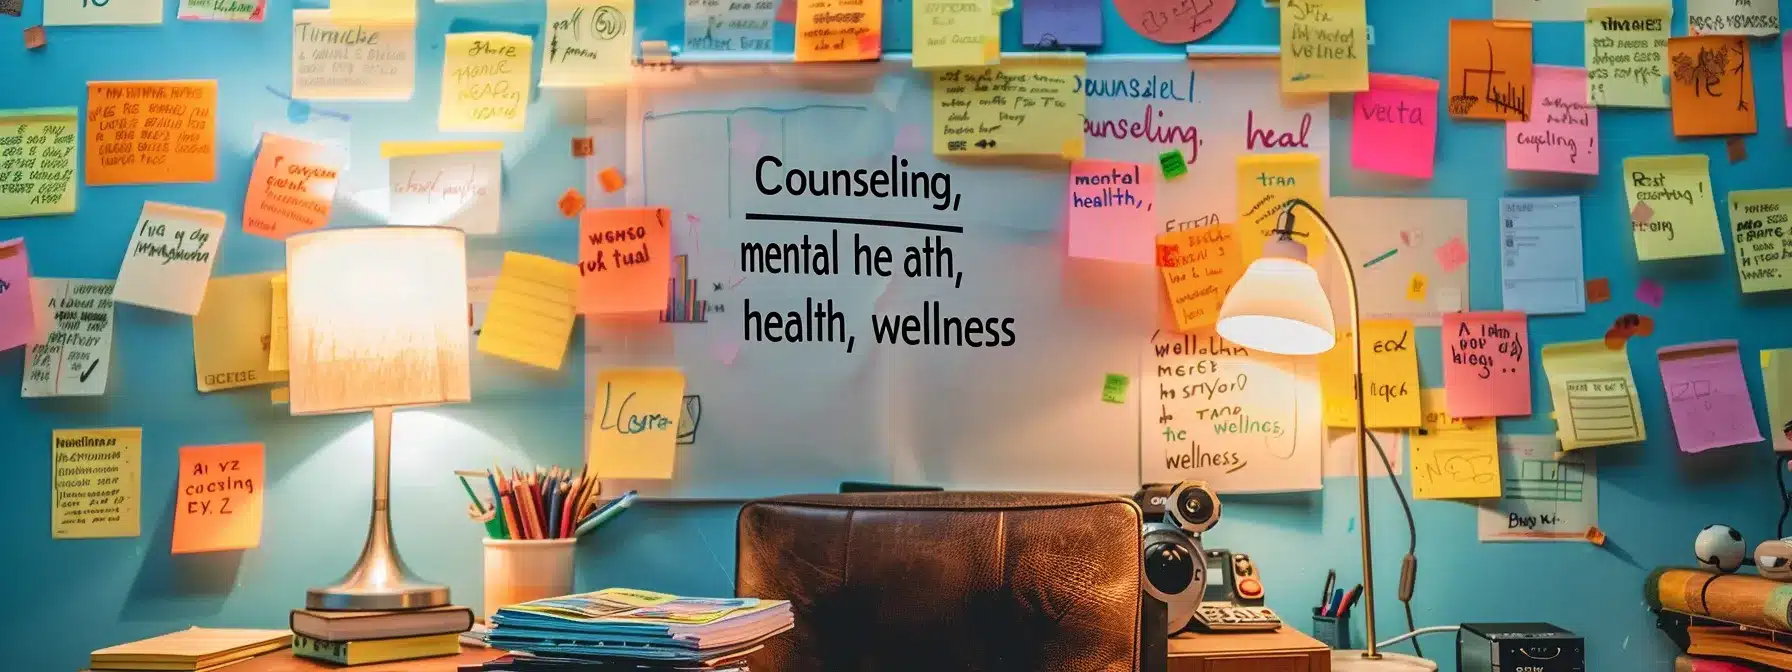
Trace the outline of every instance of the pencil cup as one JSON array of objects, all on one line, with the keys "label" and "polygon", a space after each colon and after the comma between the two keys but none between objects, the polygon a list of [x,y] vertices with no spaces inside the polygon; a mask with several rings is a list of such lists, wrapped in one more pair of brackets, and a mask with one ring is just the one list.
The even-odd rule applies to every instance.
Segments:
[{"label": "pencil cup", "polygon": [[484,589],[484,611],[487,621],[502,607],[545,598],[567,595],[573,592],[575,538],[536,540],[505,540],[483,539]]},{"label": "pencil cup", "polygon": [[1321,616],[1315,608],[1313,616],[1313,627],[1311,633],[1315,639],[1335,650],[1347,650],[1352,649],[1350,623],[1348,612],[1340,616],[1335,617]]}]

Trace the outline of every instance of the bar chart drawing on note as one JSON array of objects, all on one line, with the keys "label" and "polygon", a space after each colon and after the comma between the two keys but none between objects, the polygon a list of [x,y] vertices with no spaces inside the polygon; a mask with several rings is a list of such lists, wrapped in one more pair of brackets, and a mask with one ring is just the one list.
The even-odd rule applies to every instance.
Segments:
[{"label": "bar chart drawing on note", "polygon": [[1577,442],[1592,442],[1632,440],[1640,438],[1641,434],[1638,419],[1638,410],[1634,404],[1635,396],[1629,388],[1629,381],[1615,377],[1578,380],[1565,384],[1572,418],[1572,428]]},{"label": "bar chart drawing on note", "polygon": [[706,323],[710,306],[707,300],[698,299],[698,279],[690,277],[689,255],[676,255],[673,259],[676,276],[668,279],[669,290],[666,309],[660,312],[660,321],[666,323]]}]

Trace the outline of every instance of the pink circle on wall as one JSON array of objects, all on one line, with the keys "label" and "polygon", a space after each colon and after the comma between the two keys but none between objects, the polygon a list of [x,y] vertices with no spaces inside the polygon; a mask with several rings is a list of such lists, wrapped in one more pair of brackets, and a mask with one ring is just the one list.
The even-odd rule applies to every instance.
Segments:
[{"label": "pink circle on wall", "polygon": [[1174,44],[1190,42],[1203,38],[1219,28],[1236,7],[1236,0],[1114,0],[1116,9],[1125,22],[1139,34],[1156,42]]}]

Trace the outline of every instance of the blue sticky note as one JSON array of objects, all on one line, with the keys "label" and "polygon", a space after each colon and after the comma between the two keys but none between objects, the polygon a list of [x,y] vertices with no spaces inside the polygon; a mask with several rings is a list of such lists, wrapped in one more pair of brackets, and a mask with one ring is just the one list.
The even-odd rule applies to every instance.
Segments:
[{"label": "blue sticky note", "polygon": [[1503,306],[1505,310],[1537,315],[1585,313],[1586,292],[1582,246],[1580,199],[1576,196],[1534,198],[1501,198],[1500,203],[1500,263]]},{"label": "blue sticky note", "polygon": [[1072,47],[1099,47],[1102,43],[1102,10],[1099,0],[1025,0],[1018,3],[1022,12],[1022,44],[1029,47],[1051,48]]}]

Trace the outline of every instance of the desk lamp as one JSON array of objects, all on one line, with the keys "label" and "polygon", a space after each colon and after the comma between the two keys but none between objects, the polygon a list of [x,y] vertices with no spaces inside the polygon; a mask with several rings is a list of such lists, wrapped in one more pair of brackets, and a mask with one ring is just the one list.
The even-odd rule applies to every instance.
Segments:
[{"label": "desk lamp", "polygon": [[405,610],[447,605],[449,588],[415,580],[400,559],[393,539],[388,508],[392,413],[398,407],[470,401],[465,246],[463,231],[439,227],[366,227],[317,230],[287,239],[290,405],[292,415],[372,411],[374,424],[372,513],[367,537],[358,562],[336,585],[307,590],[307,608],[319,610]]},{"label": "desk lamp", "polygon": [[[1307,248],[1293,240],[1295,218],[1296,208],[1310,212],[1324,230],[1327,239],[1343,267],[1348,295],[1351,333],[1361,335],[1358,289],[1352,266],[1334,227],[1310,204],[1299,198],[1284,203],[1277,225],[1260,258],[1252,262],[1225,297],[1215,327],[1220,336],[1243,347],[1284,355],[1316,355],[1330,350],[1336,344],[1332,308],[1315,269],[1307,263]],[[1352,354],[1356,419],[1359,525],[1363,567],[1366,649],[1358,655],[1334,655],[1334,665],[1337,670],[1436,670],[1436,664],[1415,657],[1378,652],[1368,497],[1366,438],[1361,349],[1357,346]]]}]

